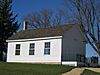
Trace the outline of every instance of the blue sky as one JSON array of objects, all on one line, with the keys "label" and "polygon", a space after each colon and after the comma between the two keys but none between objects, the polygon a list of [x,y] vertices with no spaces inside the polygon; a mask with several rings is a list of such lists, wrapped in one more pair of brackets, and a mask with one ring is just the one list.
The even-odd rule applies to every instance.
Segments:
[{"label": "blue sky", "polygon": [[32,12],[33,11],[40,11],[41,9],[50,8],[54,9],[62,7],[62,2],[59,0],[14,0],[13,3],[13,10],[15,15],[17,12],[18,16],[19,14],[18,19],[21,23],[22,22],[22,18],[24,15],[28,15],[27,14]]},{"label": "blue sky", "polygon": [[[34,11],[40,11],[41,9],[50,8],[54,9],[61,8],[63,7],[63,3],[62,0],[14,0],[13,3],[12,9],[14,13],[14,14],[18,14],[18,18],[17,18],[20,23],[21,23],[22,25],[23,21],[22,17]],[[87,56],[91,56],[96,54],[93,50],[89,44],[86,46],[86,51],[87,55],[86,53]]]}]

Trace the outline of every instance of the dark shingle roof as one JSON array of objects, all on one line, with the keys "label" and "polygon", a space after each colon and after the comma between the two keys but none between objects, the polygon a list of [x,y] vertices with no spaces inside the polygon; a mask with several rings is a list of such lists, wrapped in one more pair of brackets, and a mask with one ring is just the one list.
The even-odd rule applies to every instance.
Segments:
[{"label": "dark shingle roof", "polygon": [[8,40],[12,40],[23,39],[27,39],[36,38],[47,37],[58,36],[62,36],[63,35],[65,31],[67,31],[71,28],[73,28],[71,27],[75,24],[72,24],[68,25],[63,25],[57,26],[50,28],[46,28],[34,29],[30,29],[21,31],[17,33],[9,38],[8,39]]}]

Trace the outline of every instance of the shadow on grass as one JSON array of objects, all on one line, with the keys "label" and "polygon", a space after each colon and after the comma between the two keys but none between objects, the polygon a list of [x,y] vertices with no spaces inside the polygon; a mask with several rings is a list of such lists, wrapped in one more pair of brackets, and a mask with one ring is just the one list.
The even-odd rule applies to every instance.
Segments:
[{"label": "shadow on grass", "polygon": [[85,69],[81,75],[100,75],[100,73],[95,72],[90,70]]}]

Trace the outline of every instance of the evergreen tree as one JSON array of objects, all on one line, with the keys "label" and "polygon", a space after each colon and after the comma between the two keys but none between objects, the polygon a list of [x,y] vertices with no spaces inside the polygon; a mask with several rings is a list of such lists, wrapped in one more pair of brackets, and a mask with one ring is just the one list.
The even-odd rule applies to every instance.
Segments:
[{"label": "evergreen tree", "polygon": [[16,20],[17,15],[13,16],[13,13],[11,9],[12,7],[11,3],[12,5],[12,0],[0,0],[0,60],[2,60],[3,52],[7,52],[7,45],[6,41],[9,37],[15,33],[16,33],[17,29],[18,31],[19,26],[18,22]]}]

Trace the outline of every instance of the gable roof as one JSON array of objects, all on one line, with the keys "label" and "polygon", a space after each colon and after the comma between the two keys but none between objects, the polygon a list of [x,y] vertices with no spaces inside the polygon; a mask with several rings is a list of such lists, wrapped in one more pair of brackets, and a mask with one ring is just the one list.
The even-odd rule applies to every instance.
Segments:
[{"label": "gable roof", "polygon": [[72,28],[75,24],[71,24],[67,25],[61,25],[49,28],[44,28],[32,29],[24,30],[17,33],[9,38],[8,39],[8,40],[12,40],[25,39],[38,38],[46,37],[59,36],[63,36],[64,32],[67,31]]}]

